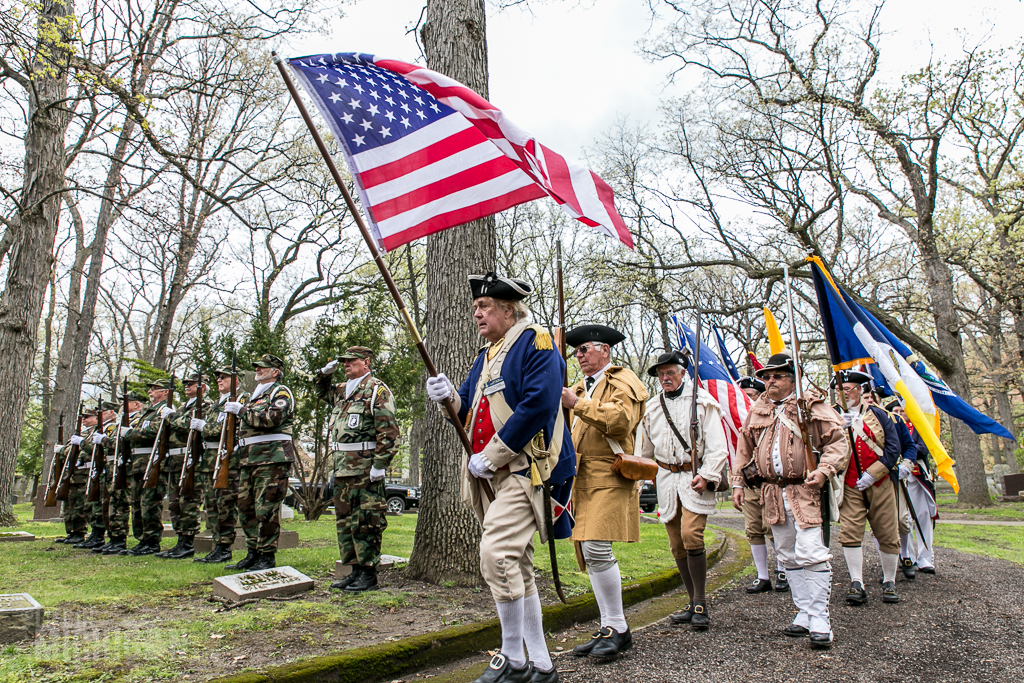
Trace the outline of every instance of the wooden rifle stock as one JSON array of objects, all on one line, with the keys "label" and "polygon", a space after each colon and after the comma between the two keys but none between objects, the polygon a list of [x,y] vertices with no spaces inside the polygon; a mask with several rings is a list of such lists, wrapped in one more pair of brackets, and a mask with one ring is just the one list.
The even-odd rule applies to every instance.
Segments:
[{"label": "wooden rifle stock", "polygon": [[[217,458],[214,474],[214,489],[228,489],[229,479],[229,458],[235,447],[236,423],[237,415],[225,411],[225,418],[221,432]],[[236,358],[233,354],[232,367],[232,375],[230,380],[228,402],[235,402],[237,398],[237,383]]]},{"label": "wooden rifle stock", "polygon": [[[56,479],[56,448],[51,458],[51,462],[44,501],[44,507],[52,507],[57,504],[57,500],[56,496],[58,483]],[[59,420],[57,442],[58,445],[63,445],[64,435],[64,414],[62,410],[59,416]]]},{"label": "wooden rifle stock", "polygon": [[[69,497],[71,480],[74,470],[77,466],[77,462],[80,450],[78,445],[72,445],[64,464],[58,488],[56,494],[56,499],[62,501],[67,501]],[[80,402],[76,427],[75,435],[80,437],[83,419],[83,404]]]},{"label": "wooden rifle stock", "polygon": [[[179,490],[182,495],[191,496],[194,491],[195,468],[196,462],[203,456],[204,442],[202,430],[190,429],[185,452],[183,466],[179,481]],[[193,412],[193,419],[203,419],[204,415],[203,406],[204,395],[202,377],[200,373],[198,380],[196,402],[196,407]]]},{"label": "wooden rifle stock", "polygon": [[[92,449],[92,456],[90,462],[89,475],[86,488],[86,498],[87,502],[98,502],[100,494],[100,478],[102,475],[105,463],[105,450],[101,444],[94,443]],[[103,423],[102,394],[97,398],[97,422],[96,433],[103,434]]]},{"label": "wooden rifle stock", "polygon": [[700,466],[699,457],[699,434],[700,430],[697,409],[698,404],[700,357],[702,322],[702,314],[698,308],[696,319],[695,342],[693,361],[693,384],[691,408],[691,422],[690,426],[691,448],[691,474],[696,477]]},{"label": "wooden rifle stock", "polygon": [[[160,477],[160,472],[163,459],[166,457],[169,446],[169,428],[165,418],[161,418],[157,433],[144,476],[143,488],[148,489],[157,488]],[[170,387],[167,398],[166,407],[173,408],[175,376],[172,372],[170,379]]]},{"label": "wooden rifle stock", "polygon": [[127,380],[124,378],[122,392],[122,411],[118,430],[115,441],[114,460],[114,473],[113,490],[118,491],[127,488],[128,461],[130,450],[123,438],[121,432],[130,425],[129,408],[127,394]]}]

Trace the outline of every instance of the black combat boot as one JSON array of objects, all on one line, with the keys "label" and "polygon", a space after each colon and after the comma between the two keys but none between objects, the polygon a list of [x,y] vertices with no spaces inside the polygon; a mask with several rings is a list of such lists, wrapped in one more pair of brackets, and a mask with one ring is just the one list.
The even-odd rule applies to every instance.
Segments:
[{"label": "black combat boot", "polygon": [[254,549],[247,549],[247,554],[242,560],[232,565],[228,565],[224,568],[231,570],[237,570],[242,571],[249,570],[256,561],[259,555]]},{"label": "black combat boot", "polygon": [[[103,555],[117,555],[122,551],[127,549],[125,536],[119,536],[115,537],[112,537],[111,542],[101,550]],[[98,552],[95,548],[92,552]]]},{"label": "black combat boot", "polygon": [[159,540],[144,540],[130,550],[123,551],[119,554],[124,554],[130,556],[141,556],[159,553],[160,551],[160,545]]},{"label": "black combat boot", "polygon": [[352,583],[360,575],[362,567],[358,565],[353,565],[349,574],[340,580],[331,584],[330,589],[342,590]]},{"label": "black combat boot", "polygon": [[217,544],[209,554],[203,557],[194,559],[193,562],[206,563],[219,563],[228,561],[232,559],[232,553],[230,549],[230,544]]},{"label": "black combat boot", "polygon": [[360,573],[349,585],[343,589],[347,592],[361,592],[371,590],[377,590],[379,587],[377,577],[376,566],[369,567],[361,566]]},{"label": "black combat boot", "polygon": [[256,560],[248,570],[249,571],[259,571],[276,567],[275,552],[265,552],[259,553]]},{"label": "black combat boot", "polygon": [[90,536],[81,543],[74,546],[74,547],[82,549],[93,549],[101,546],[104,544],[105,530],[98,530],[94,528]]},{"label": "black combat boot", "polygon": [[166,554],[167,559],[185,559],[193,556],[195,552],[193,543],[194,535],[181,535],[179,538],[179,543],[176,550],[174,548]]},{"label": "black combat boot", "polygon": [[66,544],[74,546],[75,544],[82,543],[85,539],[84,533],[74,533],[67,536],[62,542]]},{"label": "black combat boot", "polygon": [[165,558],[170,558],[172,554],[177,552],[181,550],[183,539],[183,535],[178,533],[177,539],[177,543],[171,549],[162,552],[156,553],[156,557]]}]

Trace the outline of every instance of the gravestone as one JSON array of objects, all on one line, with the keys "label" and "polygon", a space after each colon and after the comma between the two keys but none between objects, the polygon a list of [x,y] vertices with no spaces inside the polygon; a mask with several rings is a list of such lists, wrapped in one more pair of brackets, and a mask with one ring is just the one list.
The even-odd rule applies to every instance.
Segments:
[{"label": "gravestone", "polygon": [[[298,547],[299,541],[298,533],[293,530],[281,529],[279,533],[278,546],[278,550],[288,549]],[[210,532],[204,532],[194,537],[194,546],[197,553],[207,553],[213,550],[214,545]],[[241,528],[236,528],[236,538],[230,548],[233,551],[246,549],[246,540],[245,535]]]},{"label": "gravestone", "polygon": [[36,637],[41,632],[44,608],[27,593],[7,594],[0,595],[0,644],[11,643]]},{"label": "gravestone", "polygon": [[213,585],[213,594],[234,601],[252,598],[261,598],[271,596],[288,596],[313,589],[314,583],[312,579],[289,566],[275,568],[220,577],[216,578]]},{"label": "gravestone", "polygon": [[1019,492],[1024,491],[1024,473],[1018,474],[1007,474],[1002,477],[1003,494],[1007,496],[1017,496]]},{"label": "gravestone", "polygon": [[[408,564],[409,559],[391,555],[381,554],[378,566],[378,570],[388,569],[400,565]],[[344,578],[350,574],[353,566],[342,563],[340,560],[335,563],[335,580],[339,580]]]},{"label": "gravestone", "polygon": [[14,532],[0,532],[0,542],[34,541],[36,537],[31,533],[20,531],[16,531]]}]

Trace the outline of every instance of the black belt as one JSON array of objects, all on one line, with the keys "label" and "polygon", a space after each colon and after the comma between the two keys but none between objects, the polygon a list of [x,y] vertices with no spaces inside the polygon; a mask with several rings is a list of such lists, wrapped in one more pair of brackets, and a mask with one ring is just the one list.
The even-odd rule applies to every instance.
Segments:
[{"label": "black belt", "polygon": [[677,465],[665,463],[659,460],[656,460],[658,466],[674,473],[688,472],[692,472],[692,462],[685,465]]},{"label": "black belt", "polygon": [[806,480],[802,478],[780,478],[776,480],[766,480],[766,483],[774,484],[782,488],[784,488],[788,486],[805,484]]}]

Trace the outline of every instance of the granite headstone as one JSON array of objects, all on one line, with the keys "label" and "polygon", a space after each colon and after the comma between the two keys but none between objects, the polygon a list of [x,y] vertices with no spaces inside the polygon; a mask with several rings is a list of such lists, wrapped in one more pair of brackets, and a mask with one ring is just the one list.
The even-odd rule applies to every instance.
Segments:
[{"label": "granite headstone", "polygon": [[237,601],[250,598],[261,598],[271,596],[287,596],[310,590],[314,585],[314,580],[289,566],[283,566],[270,569],[225,576],[216,578],[213,585],[213,594],[230,600]]},{"label": "granite headstone", "polygon": [[27,593],[0,595],[0,643],[11,643],[36,637],[41,631],[44,608]]}]

